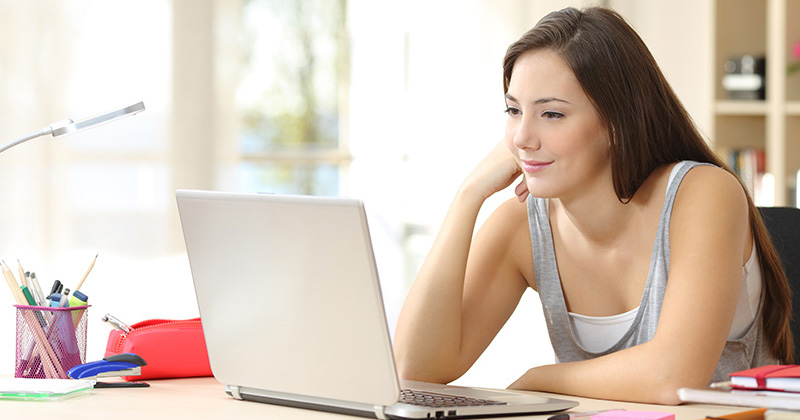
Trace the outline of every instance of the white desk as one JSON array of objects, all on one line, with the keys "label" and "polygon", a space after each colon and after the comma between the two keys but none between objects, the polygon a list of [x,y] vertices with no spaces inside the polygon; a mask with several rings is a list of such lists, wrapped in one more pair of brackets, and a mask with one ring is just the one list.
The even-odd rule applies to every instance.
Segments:
[{"label": "white desk", "polygon": [[[189,378],[187,379],[151,380],[148,388],[96,389],[85,395],[54,402],[0,401],[0,411],[3,419],[43,419],[48,418],[89,420],[94,419],[113,420],[130,419],[145,420],[168,419],[313,419],[359,419],[350,416],[243,401],[234,400],[223,391],[223,386],[213,378]],[[707,415],[716,416],[747,410],[748,408],[705,405],[664,406],[617,402],[567,396],[557,397],[581,402],[573,411],[589,411],[618,408],[630,410],[658,411],[676,413],[676,420],[691,420],[704,419]],[[507,417],[511,419],[546,419],[549,415]]]}]

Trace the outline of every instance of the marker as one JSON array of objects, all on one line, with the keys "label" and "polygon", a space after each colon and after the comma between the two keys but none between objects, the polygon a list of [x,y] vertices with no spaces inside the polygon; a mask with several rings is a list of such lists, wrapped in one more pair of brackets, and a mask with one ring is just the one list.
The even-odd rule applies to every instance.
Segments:
[{"label": "marker", "polygon": [[37,304],[30,291],[25,285],[20,286],[20,287],[25,298],[29,306],[37,306]]},{"label": "marker", "polygon": [[59,280],[55,280],[51,288],[50,295],[54,294],[55,293],[61,293],[62,289],[63,286]]},{"label": "marker", "polygon": [[608,411],[625,411],[621,409],[610,409],[608,410],[595,411],[587,412],[566,412],[557,414],[550,417],[546,420],[567,420],[583,418],[590,417],[597,414]]}]

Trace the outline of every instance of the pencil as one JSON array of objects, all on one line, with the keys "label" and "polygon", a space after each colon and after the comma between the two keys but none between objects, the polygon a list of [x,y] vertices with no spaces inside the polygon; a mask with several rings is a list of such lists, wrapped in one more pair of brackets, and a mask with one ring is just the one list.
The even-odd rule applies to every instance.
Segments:
[{"label": "pencil", "polygon": [[27,302],[23,294],[19,284],[17,282],[12,273],[8,268],[4,261],[0,261],[0,265],[2,268],[3,275],[7,282],[10,289],[15,300],[18,305],[27,305]]},{"label": "pencil", "polygon": [[26,287],[30,288],[30,287],[27,282],[24,271],[18,258],[18,267],[20,278],[21,284]]},{"label": "pencil", "polygon": [[706,417],[706,419],[715,420],[764,420],[764,414],[767,409],[765,408],[758,408],[760,409],[755,409],[736,413],[724,415],[718,417],[710,416]]},{"label": "pencil", "polygon": [[[23,311],[23,318],[35,336],[33,343],[39,350],[40,358],[44,368],[50,377],[55,378],[59,377],[66,378],[65,374],[59,364],[52,362],[56,357],[38,321],[30,311]],[[0,261],[0,267],[2,267],[3,275],[7,282],[10,288],[15,300],[18,305],[27,305],[26,299],[22,292],[22,290],[4,261]]]},{"label": "pencil", "polygon": [[99,254],[96,254],[96,255],[92,261],[85,274],[81,280],[78,285],[74,290],[80,290],[80,288],[90,273],[93,268],[94,265]]}]

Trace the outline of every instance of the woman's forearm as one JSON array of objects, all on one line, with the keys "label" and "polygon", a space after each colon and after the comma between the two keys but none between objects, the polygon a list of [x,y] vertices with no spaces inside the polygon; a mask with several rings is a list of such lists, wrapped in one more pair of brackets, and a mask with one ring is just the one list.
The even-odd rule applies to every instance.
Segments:
[{"label": "woman's forearm", "polygon": [[655,343],[650,342],[593,359],[583,361],[541,366],[530,369],[508,388],[541,391],[603,399],[672,405],[679,404],[677,389],[681,387],[702,387],[707,385],[714,370],[698,368],[690,363],[680,363],[680,357],[660,356],[656,353],[662,350],[653,348]]},{"label": "woman's forearm", "polygon": [[[500,254],[509,241],[502,233],[495,234],[491,240],[477,240],[473,248],[473,235],[478,215],[486,199],[510,185],[520,176],[521,172],[517,163],[503,142],[499,142],[463,182],[452,203],[431,249],[407,297],[399,318],[395,336],[395,357],[401,377],[434,382],[450,382],[465,372],[499,327],[503,317],[513,309],[515,295],[517,302],[525,285],[522,279],[501,271],[509,268],[506,263],[507,255]],[[470,259],[469,273],[475,273],[476,281],[465,288],[468,275],[468,259]],[[464,298],[471,299],[471,305],[466,312],[463,304]],[[499,285],[492,280],[514,278]],[[494,227],[492,231],[505,232]],[[498,219],[509,219],[506,215]]]},{"label": "woman's forearm", "polygon": [[395,335],[395,356],[401,376],[405,378],[448,383],[457,372],[460,358],[462,310],[462,301],[468,256],[477,217],[485,198],[472,192],[468,186],[463,186],[453,201],[435,241],[419,272],[407,297],[399,318]]}]

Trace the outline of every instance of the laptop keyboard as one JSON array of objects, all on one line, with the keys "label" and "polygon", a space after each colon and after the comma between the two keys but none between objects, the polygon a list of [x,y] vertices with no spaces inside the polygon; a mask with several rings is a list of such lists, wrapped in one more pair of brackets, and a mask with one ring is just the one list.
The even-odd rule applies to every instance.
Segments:
[{"label": "laptop keyboard", "polygon": [[406,389],[401,390],[400,402],[413,405],[429,407],[446,407],[469,406],[482,406],[505,405],[505,402],[482,399],[460,396],[434,393],[425,391]]}]

